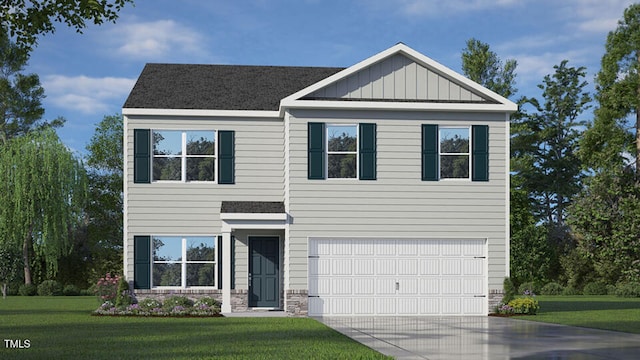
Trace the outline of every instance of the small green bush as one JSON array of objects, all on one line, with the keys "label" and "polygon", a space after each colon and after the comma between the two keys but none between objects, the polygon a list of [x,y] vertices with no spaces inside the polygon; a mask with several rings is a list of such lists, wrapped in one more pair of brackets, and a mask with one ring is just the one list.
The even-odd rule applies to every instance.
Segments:
[{"label": "small green bush", "polygon": [[146,298],[139,301],[138,304],[141,310],[146,311],[150,311],[154,309],[161,309],[163,305],[159,300],[151,298]]},{"label": "small green bush", "polygon": [[21,296],[35,296],[37,293],[37,286],[33,284],[26,284],[20,286],[18,292]]},{"label": "small green bush", "polygon": [[585,285],[583,292],[584,295],[607,295],[607,286],[606,284],[602,282],[597,281],[595,282],[591,282]]},{"label": "small green bush", "polygon": [[46,280],[37,286],[37,292],[39,296],[58,296],[62,295],[62,287],[57,281],[53,280]]},{"label": "small green bush", "polygon": [[81,290],[80,291],[80,296],[90,296],[95,295],[95,291],[90,289],[83,289]]},{"label": "small green bush", "polygon": [[539,309],[539,302],[531,297],[524,297],[522,298],[518,298],[511,301],[507,304],[510,308],[511,307],[514,314],[518,314],[535,315]]},{"label": "small green bush", "polygon": [[220,308],[221,304],[220,302],[213,298],[209,297],[204,297],[199,299],[194,303],[194,307],[202,306],[206,306],[216,308]]},{"label": "small green bush", "polygon": [[512,281],[509,277],[505,277],[504,281],[503,282],[503,289],[504,293],[502,303],[506,304],[515,298],[516,294],[516,289]]},{"label": "small green bush", "polygon": [[534,282],[525,282],[520,285],[518,289],[519,294],[525,294],[529,295],[539,293],[539,289],[536,286]]},{"label": "small green bush", "polygon": [[179,296],[175,295],[177,296],[172,296],[166,299],[165,300],[163,304],[163,309],[170,311],[175,307],[178,306],[185,308],[189,308],[193,306],[194,302],[188,298],[184,296]]},{"label": "small green bush", "polygon": [[582,295],[582,294],[578,289],[571,287],[567,286],[569,287],[564,288],[563,292],[562,290],[562,295],[569,296]]},{"label": "small green bush", "polygon": [[73,285],[66,285],[63,289],[62,293],[63,293],[64,296],[77,296],[81,294],[80,290],[77,286]]},{"label": "small green bush", "polygon": [[561,285],[555,282],[551,282],[542,287],[541,292],[542,295],[561,295],[564,289],[565,288]]},{"label": "small green bush", "polygon": [[124,276],[120,276],[119,279],[115,305],[119,308],[128,306],[134,304],[134,299],[130,289],[129,285]]},{"label": "small green bush", "polygon": [[622,283],[618,284],[615,295],[619,297],[640,297],[640,283],[636,283],[635,282],[631,283]]},{"label": "small green bush", "polygon": [[615,295],[617,289],[615,285],[612,285],[610,284],[606,286],[607,288],[607,295]]}]

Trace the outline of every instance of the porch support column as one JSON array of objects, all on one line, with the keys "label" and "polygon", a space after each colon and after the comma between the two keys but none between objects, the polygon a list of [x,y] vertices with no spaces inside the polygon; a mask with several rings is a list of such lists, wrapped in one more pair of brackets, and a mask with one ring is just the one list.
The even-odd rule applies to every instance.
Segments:
[{"label": "porch support column", "polygon": [[231,248],[233,245],[231,241],[231,229],[225,229],[222,233],[222,298],[221,313],[231,313],[232,309],[231,304],[231,281],[232,277],[231,256]]}]

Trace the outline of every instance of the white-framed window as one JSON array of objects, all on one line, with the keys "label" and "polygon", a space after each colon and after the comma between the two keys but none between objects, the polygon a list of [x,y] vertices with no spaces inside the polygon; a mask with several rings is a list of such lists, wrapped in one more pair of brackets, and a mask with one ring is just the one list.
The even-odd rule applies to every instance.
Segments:
[{"label": "white-framed window", "polygon": [[343,125],[327,124],[326,129],[327,169],[327,178],[344,179],[358,179],[358,125]]},{"label": "white-framed window", "polygon": [[471,146],[470,141],[470,127],[439,127],[439,167],[440,179],[469,179],[471,171],[470,150]]},{"label": "white-framed window", "polygon": [[217,250],[215,236],[191,236],[187,237],[171,236],[152,236],[152,267],[151,271],[152,287],[216,287],[216,266]]},{"label": "white-framed window", "polygon": [[216,182],[216,130],[200,131],[157,130],[152,130],[153,153],[152,166],[152,181],[210,182]]}]

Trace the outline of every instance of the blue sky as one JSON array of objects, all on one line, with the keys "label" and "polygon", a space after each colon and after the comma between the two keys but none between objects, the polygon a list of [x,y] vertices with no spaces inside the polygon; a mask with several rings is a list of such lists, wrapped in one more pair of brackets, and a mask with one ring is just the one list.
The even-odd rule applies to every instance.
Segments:
[{"label": "blue sky", "polygon": [[93,134],[95,126],[105,115],[117,114],[146,62],[312,66],[349,66],[401,42],[460,73],[461,53],[467,40],[473,37],[487,43],[503,60],[512,58],[518,60],[517,95],[540,96],[536,86],[565,58],[571,66],[585,66],[588,71],[587,81],[592,84],[602,56],[607,33],[615,28],[624,11],[634,1],[620,0],[226,0],[135,0],[135,6],[127,5],[116,24],[92,25],[80,35],[60,24],[56,33],[41,37],[25,71],[39,74],[47,96],[44,102],[47,120],[63,115],[68,121],[59,133],[65,144],[75,151],[82,152]]}]

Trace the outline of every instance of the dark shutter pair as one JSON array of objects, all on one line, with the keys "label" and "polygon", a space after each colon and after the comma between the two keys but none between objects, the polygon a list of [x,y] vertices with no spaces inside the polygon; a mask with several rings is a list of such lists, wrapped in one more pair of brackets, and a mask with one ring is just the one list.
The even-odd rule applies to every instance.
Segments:
[{"label": "dark shutter pair", "polygon": [[[310,122],[308,125],[308,179],[315,180],[321,180],[326,178],[326,132],[325,123],[318,123]],[[376,123],[362,123],[358,125],[359,136],[359,147],[358,151],[359,161],[359,172],[358,176],[360,180],[376,180]]]},{"label": "dark shutter pair", "polygon": [[[488,156],[489,158],[488,125],[472,125],[472,149],[471,153],[472,171],[472,181],[488,181],[489,177]],[[436,181],[439,179],[438,166],[439,157],[438,146],[439,141],[438,136],[438,125],[432,125],[422,124],[422,181]]]},{"label": "dark shutter pair", "polygon": [[[134,183],[151,183],[151,159],[152,155],[151,132],[149,129],[134,129]],[[218,131],[218,183],[221,184],[234,184],[235,180],[234,131]]]}]

